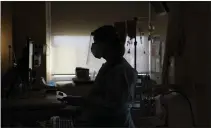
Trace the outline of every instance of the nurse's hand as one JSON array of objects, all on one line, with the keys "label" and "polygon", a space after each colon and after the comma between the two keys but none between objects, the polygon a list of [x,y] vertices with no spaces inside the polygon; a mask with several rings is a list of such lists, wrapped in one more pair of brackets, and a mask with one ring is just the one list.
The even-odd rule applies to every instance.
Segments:
[{"label": "nurse's hand", "polygon": [[83,106],[85,101],[84,102],[84,98],[83,97],[69,96],[67,97],[65,97],[61,99],[57,99],[60,101],[68,105],[77,106]]}]

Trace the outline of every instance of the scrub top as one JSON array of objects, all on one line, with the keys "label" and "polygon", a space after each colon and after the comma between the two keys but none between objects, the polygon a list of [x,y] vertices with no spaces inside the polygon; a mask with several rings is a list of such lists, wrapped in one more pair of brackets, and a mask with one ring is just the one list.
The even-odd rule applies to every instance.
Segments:
[{"label": "scrub top", "polygon": [[107,125],[114,127],[128,126],[130,128],[134,128],[134,126],[130,113],[130,109],[132,106],[132,101],[133,103],[135,85],[137,80],[137,73],[131,66],[124,58],[120,58],[122,59],[117,59],[116,61],[111,63],[107,62],[106,63],[102,65],[96,78],[95,81],[93,88],[87,98],[87,100],[90,104],[86,107],[86,112],[85,112],[88,120],[94,124],[92,125],[101,126],[109,126]]}]

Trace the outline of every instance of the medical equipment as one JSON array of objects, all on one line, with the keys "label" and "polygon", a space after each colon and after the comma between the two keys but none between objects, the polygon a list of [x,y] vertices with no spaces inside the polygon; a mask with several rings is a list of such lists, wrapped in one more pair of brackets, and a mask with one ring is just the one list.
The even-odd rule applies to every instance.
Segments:
[{"label": "medical equipment", "polygon": [[26,42],[26,44],[22,51],[22,56],[20,59],[16,60],[14,52],[13,53],[13,66],[7,73],[4,79],[6,80],[10,78],[5,78],[7,77],[11,77],[12,75],[12,80],[10,79],[13,82],[5,88],[9,88],[8,89],[6,92],[6,97],[8,98],[13,91],[16,90],[15,93],[18,89],[20,93],[24,93],[31,89],[32,89],[32,85],[35,83],[36,79],[36,68],[38,68],[41,64],[41,56],[46,53],[42,53],[45,46],[46,45],[40,44],[42,45],[35,44],[33,40],[31,38],[27,37]]},{"label": "medical equipment", "polygon": [[138,20],[135,16],[134,20],[128,20],[127,23],[127,35],[129,36],[130,40],[134,39],[134,67],[136,70],[136,66],[137,62],[136,64],[137,58],[137,42],[136,35],[137,21]]}]

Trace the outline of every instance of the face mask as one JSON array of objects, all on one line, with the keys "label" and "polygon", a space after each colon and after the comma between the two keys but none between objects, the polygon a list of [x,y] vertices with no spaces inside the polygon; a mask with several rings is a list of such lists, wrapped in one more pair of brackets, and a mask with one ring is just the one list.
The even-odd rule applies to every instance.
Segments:
[{"label": "face mask", "polygon": [[99,59],[102,57],[102,50],[103,50],[100,46],[100,44],[93,43],[91,47],[91,51],[94,56]]}]

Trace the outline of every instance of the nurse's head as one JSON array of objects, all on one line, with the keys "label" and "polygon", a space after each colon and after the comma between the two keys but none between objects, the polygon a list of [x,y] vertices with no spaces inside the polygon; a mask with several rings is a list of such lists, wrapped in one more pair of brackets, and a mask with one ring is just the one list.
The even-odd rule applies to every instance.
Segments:
[{"label": "nurse's head", "polygon": [[103,58],[108,61],[111,60],[115,59],[120,58],[124,55],[125,50],[124,43],[120,42],[120,40],[118,34],[116,30],[113,26],[109,25],[106,25],[99,28],[92,32],[92,34],[94,41],[92,45],[91,50],[94,56],[99,59],[102,58]]}]

